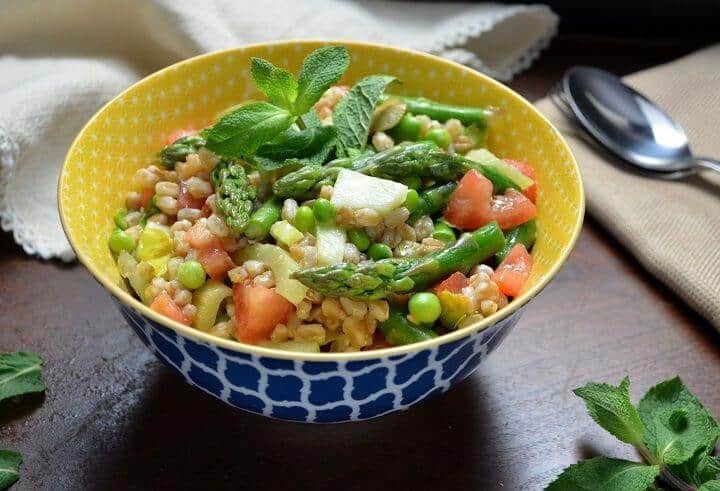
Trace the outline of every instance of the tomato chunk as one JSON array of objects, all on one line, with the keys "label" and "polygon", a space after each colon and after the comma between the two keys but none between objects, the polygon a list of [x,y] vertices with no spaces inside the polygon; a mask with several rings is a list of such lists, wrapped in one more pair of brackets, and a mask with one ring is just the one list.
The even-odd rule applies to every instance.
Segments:
[{"label": "tomato chunk", "polygon": [[149,189],[145,189],[140,192],[140,206],[145,209],[148,208],[154,195],[154,189],[150,188]]},{"label": "tomato chunk", "polygon": [[436,294],[439,295],[441,292],[446,291],[453,293],[461,293],[462,289],[470,284],[469,283],[467,277],[463,273],[459,272],[455,272],[436,285],[434,289]]},{"label": "tomato chunk", "polygon": [[167,137],[165,142],[168,146],[173,143],[177,140],[183,137],[197,134],[197,130],[190,128],[185,128],[181,129],[178,129],[170,133]]},{"label": "tomato chunk", "polygon": [[236,338],[243,342],[255,344],[268,339],[277,324],[286,322],[289,316],[294,310],[294,305],[280,295],[273,289],[260,286],[247,286],[236,282],[233,286],[233,299],[235,308],[236,328]]},{"label": "tomato chunk", "polygon": [[218,239],[207,227],[202,221],[197,221],[185,234],[185,239],[192,248],[199,249],[205,249],[221,247]]},{"label": "tomato chunk", "polygon": [[521,193],[514,189],[509,189],[502,195],[498,195],[493,198],[491,207],[493,216],[503,230],[508,230],[516,227],[536,217],[537,212],[535,204]]},{"label": "tomato chunk", "polygon": [[472,169],[466,173],[459,182],[457,187],[450,197],[449,201],[444,213],[445,219],[457,228],[465,230],[474,230],[485,225],[493,220],[492,199],[493,184],[477,170]]},{"label": "tomato chunk", "polygon": [[182,311],[182,309],[177,305],[166,291],[164,291],[154,299],[150,306],[151,309],[171,319],[186,325],[191,325],[189,320]]},{"label": "tomato chunk", "polygon": [[502,293],[511,297],[517,297],[520,293],[530,274],[532,267],[532,258],[523,244],[516,244],[502,262],[496,269],[492,277],[493,281],[497,284]]},{"label": "tomato chunk", "polygon": [[179,188],[179,194],[177,200],[178,205],[178,209],[190,208],[199,209],[203,208],[205,202],[205,198],[196,198],[191,195],[188,190],[188,187],[185,181],[181,181]]},{"label": "tomato chunk", "polygon": [[236,266],[226,251],[220,246],[203,249],[199,249],[197,255],[197,259],[201,264],[207,273],[213,280],[222,281],[227,271],[228,271]]},{"label": "tomato chunk", "polygon": [[[505,159],[505,162],[517,168],[521,172],[528,177],[535,181],[536,174],[534,168],[528,164],[524,162],[510,159]],[[537,184],[538,183],[534,182],[534,184],[523,191],[523,194],[534,203],[536,202],[537,192]]]}]

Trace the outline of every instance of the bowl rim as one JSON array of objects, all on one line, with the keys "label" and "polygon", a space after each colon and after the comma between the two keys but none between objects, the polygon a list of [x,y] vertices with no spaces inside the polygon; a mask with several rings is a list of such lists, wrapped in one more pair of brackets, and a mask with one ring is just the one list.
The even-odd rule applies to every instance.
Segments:
[{"label": "bowl rim", "polygon": [[[537,295],[554,278],[573,250],[582,228],[585,210],[585,195],[579,166],[566,140],[553,124],[530,102],[512,89],[484,74],[458,63],[424,52],[372,42],[317,39],[296,39],[248,44],[206,53],[182,60],[149,74],[125,89],[97,110],[78,133],[68,150],[62,165],[57,184],[58,209],[63,230],[79,261],[105,289],[125,306],[184,337],[227,350],[246,354],[285,360],[331,362],[344,362],[377,359],[418,352],[456,341],[488,328],[516,312]],[[61,198],[62,183],[65,179],[67,163],[85,132],[106,109],[124,96],[129,91],[153,78],[174,70],[179,66],[193,63],[199,60],[241,50],[297,44],[308,45],[340,45],[368,49],[378,49],[395,51],[400,55],[410,55],[426,59],[436,64],[461,70],[470,75],[481,78],[483,82],[518,100],[530,111],[538,115],[558,137],[570,158],[571,163],[578,177],[579,187],[578,219],[574,225],[567,247],[542,280],[516,298],[505,307],[490,316],[463,328],[421,342],[369,351],[330,353],[308,353],[274,349],[217,337],[165,317],[154,311],[102,274],[87,255],[76,248],[67,226]]]}]

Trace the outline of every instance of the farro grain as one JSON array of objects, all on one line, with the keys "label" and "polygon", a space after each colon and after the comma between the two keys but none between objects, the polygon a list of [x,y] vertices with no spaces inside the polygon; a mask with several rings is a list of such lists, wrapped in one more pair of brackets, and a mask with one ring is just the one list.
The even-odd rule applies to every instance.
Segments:
[{"label": "farro grain", "polygon": [[169,196],[177,199],[179,192],[179,187],[177,183],[166,181],[160,181],[155,184],[155,194],[159,196]]}]

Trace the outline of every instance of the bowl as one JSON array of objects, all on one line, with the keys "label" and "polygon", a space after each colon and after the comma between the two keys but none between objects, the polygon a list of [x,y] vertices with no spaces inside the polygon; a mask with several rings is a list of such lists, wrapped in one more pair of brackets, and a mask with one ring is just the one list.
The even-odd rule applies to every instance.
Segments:
[{"label": "bowl", "polygon": [[[108,292],[143,343],[190,384],[237,408],[275,418],[305,422],[338,422],[366,419],[405,409],[445,391],[465,378],[494,350],[516,324],[525,305],[547,285],[569,255],[579,233],[584,211],[584,198],[578,166],[560,134],[528,101],[498,82],[461,65],[425,54],[376,44],[351,42],[290,41],[259,44],[216,52],[185,60],[146,77],[112,100],[90,119],[70,148],[60,176],[58,190],[60,214],[65,232],[78,258]],[[147,164],[171,132],[178,128],[207,125],[219,111],[250,98],[259,98],[249,73],[250,58],[257,55],[297,73],[305,54],[326,44],[345,44],[351,56],[351,64],[341,83],[351,84],[366,75],[381,72],[396,75],[402,82],[399,91],[452,103],[498,107],[499,111],[492,124],[487,142],[490,150],[503,157],[526,160],[536,167],[538,185],[538,238],[532,252],[534,266],[524,293],[503,309],[477,323],[427,341],[383,350],[351,353],[292,353],[221,339],[158,315],[131,295],[122,281],[106,242],[115,212],[122,207],[135,170]]]}]

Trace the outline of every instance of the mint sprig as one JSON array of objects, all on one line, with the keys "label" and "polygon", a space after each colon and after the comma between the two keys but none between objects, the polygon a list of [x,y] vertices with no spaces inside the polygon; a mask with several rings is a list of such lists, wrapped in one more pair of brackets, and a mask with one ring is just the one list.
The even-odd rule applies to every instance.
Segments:
[{"label": "mint sprig", "polygon": [[333,123],[336,127],[338,132],[338,154],[342,156],[348,156],[354,151],[363,151],[367,142],[373,113],[376,106],[388,85],[397,80],[394,76],[382,75],[372,75],[359,80],[342,99],[338,102],[333,111]]},{"label": "mint sprig", "polygon": [[661,383],[650,389],[641,400],[637,408],[630,402],[628,378],[623,379],[618,386],[598,383],[590,383],[572,391],[584,400],[590,415],[599,425],[620,440],[633,445],[648,464],[602,457],[582,461],[565,469],[546,489],[553,491],[576,490],[601,490],[646,491],[650,489],[661,489],[654,484],[658,478],[673,489],[684,491],[720,491],[720,458],[712,455],[720,433],[720,425],[677,376]]},{"label": "mint sprig", "polygon": [[650,466],[625,460],[602,457],[598,457],[582,461],[569,467],[552,483],[546,489],[550,491],[568,491],[585,490],[602,491],[631,490],[635,489],[644,491],[655,481],[659,474],[660,470],[659,466]]},{"label": "mint sprig", "polygon": [[294,105],[294,114],[300,116],[310,110],[328,88],[340,79],[349,66],[350,58],[346,48],[341,46],[330,46],[314,50],[304,59],[298,81],[298,93]]},{"label": "mint sprig", "polygon": [[[25,352],[16,352],[12,353],[0,353],[0,403],[7,404],[7,400],[29,394],[43,392],[45,388],[42,376],[42,359],[36,354]],[[0,490],[9,489],[19,478],[19,467],[22,462],[22,457],[20,453],[9,450],[0,449]]]},{"label": "mint sprig", "polygon": [[22,457],[20,453],[8,450],[0,450],[0,490],[4,490],[10,488],[13,484],[19,480],[19,467],[22,462]]},{"label": "mint sprig", "polygon": [[42,359],[33,353],[21,352],[14,353],[0,353],[0,401],[17,396],[32,393],[42,392],[46,389],[42,379],[41,369]]},{"label": "mint sprig", "polygon": [[318,120],[307,114],[327,89],[341,78],[349,65],[349,55],[346,48],[341,46],[329,46],[312,51],[305,59],[297,81],[292,74],[266,60],[259,58],[253,58],[251,64],[251,74],[258,89],[269,98],[267,102],[255,102],[243,105],[226,113],[213,125],[202,132],[208,149],[223,157],[247,159],[252,157],[260,147],[271,142],[276,137],[296,124],[302,131],[309,122],[313,127]]}]

